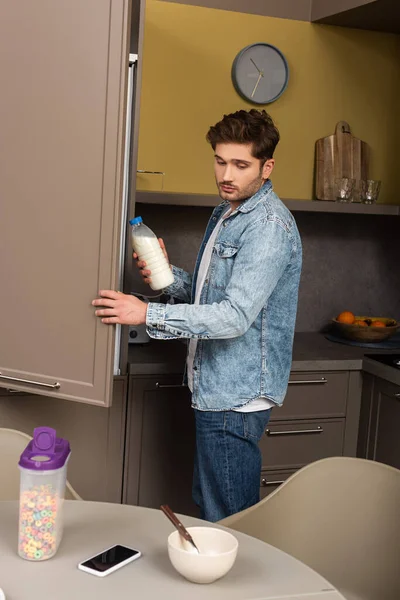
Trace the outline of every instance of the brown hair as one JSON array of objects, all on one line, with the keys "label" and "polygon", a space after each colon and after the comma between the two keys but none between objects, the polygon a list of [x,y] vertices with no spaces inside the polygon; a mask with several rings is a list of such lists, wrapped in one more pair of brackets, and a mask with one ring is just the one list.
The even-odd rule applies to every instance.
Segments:
[{"label": "brown hair", "polygon": [[224,115],[223,119],[209,129],[206,139],[211,145],[214,151],[217,144],[223,143],[252,144],[252,155],[256,158],[260,159],[264,162],[272,157],[280,138],[279,132],[268,113],[264,110],[251,109],[250,111],[241,110],[228,115]]}]

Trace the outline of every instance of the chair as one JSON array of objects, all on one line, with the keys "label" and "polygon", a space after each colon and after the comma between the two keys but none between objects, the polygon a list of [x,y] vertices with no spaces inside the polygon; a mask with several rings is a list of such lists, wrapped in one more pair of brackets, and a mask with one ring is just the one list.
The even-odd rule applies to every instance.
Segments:
[{"label": "chair", "polygon": [[254,506],[219,522],[219,524],[263,540],[297,558],[322,575],[342,593],[347,600],[400,600],[400,471],[380,463],[357,458],[336,457],[321,460],[310,464],[297,472],[269,496]]},{"label": "chair", "polygon": [[[20,472],[17,466],[21,454],[32,437],[20,431],[6,428],[0,428],[0,501],[7,500],[15,500],[19,499],[20,476]],[[65,499],[83,500],[67,481],[65,495]]]}]

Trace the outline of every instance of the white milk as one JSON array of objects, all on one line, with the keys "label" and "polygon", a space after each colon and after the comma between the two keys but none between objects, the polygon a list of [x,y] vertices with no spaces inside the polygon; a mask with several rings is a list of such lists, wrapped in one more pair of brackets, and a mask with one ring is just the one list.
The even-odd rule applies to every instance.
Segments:
[{"label": "white milk", "polygon": [[154,290],[161,290],[172,284],[174,280],[174,276],[166,258],[159,244],[157,237],[150,228],[144,225],[141,217],[137,217],[130,221],[132,228],[131,236],[133,249],[141,260],[146,262],[146,269],[151,271],[150,279],[151,279],[150,287]]}]

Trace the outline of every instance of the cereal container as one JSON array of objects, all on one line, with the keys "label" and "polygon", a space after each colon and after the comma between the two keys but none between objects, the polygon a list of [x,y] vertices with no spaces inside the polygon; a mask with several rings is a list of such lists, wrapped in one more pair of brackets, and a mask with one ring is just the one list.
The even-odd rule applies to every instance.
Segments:
[{"label": "cereal container", "polygon": [[56,552],[62,537],[63,524],[62,511],[66,484],[67,464],[70,454],[70,446],[68,441],[57,437],[54,429],[47,427],[42,427],[34,429],[34,437],[21,455],[19,463],[20,473],[20,497],[18,555],[26,560],[39,561],[51,558]]}]

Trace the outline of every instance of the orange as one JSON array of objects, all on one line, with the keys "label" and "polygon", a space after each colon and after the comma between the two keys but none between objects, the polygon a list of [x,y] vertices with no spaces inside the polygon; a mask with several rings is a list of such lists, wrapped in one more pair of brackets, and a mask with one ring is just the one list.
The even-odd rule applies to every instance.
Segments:
[{"label": "orange", "polygon": [[386,327],[386,324],[381,321],[377,320],[378,321],[372,321],[371,326],[372,327]]},{"label": "orange", "polygon": [[353,313],[349,311],[344,311],[337,316],[337,321],[342,323],[353,324],[355,320],[355,317]]},{"label": "orange", "polygon": [[363,320],[355,320],[353,324],[359,326],[363,327],[367,327],[368,326],[367,323]]}]

